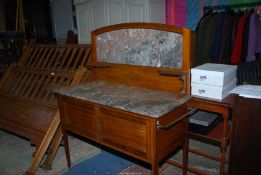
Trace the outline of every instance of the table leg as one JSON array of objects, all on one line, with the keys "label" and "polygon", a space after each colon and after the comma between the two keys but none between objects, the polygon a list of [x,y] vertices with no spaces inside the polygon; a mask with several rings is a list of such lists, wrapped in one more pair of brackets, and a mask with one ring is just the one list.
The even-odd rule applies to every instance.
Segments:
[{"label": "table leg", "polygon": [[186,130],[185,140],[183,146],[183,175],[187,175],[188,161],[188,146],[189,142],[188,137],[188,119],[185,120],[187,120],[186,122],[186,126],[185,130]]},{"label": "table leg", "polygon": [[69,149],[68,136],[67,131],[63,129],[63,133],[64,145],[66,157],[68,167],[71,168],[71,163]]},{"label": "table leg", "polygon": [[153,162],[152,167],[152,175],[159,175],[159,166],[158,162]]},{"label": "table leg", "polygon": [[226,112],[224,112],[223,116],[224,120],[223,123],[224,121],[223,130],[223,135],[221,139],[221,155],[220,170],[220,175],[225,175],[225,165],[226,155],[227,145],[228,129],[228,113],[229,113],[227,110]]}]

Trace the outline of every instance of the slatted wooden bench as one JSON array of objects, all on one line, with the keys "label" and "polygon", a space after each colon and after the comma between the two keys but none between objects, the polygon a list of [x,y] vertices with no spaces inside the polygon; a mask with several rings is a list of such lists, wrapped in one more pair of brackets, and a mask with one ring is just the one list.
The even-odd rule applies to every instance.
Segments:
[{"label": "slatted wooden bench", "polygon": [[[86,73],[84,67],[87,63],[91,49],[89,45],[31,45],[26,48],[18,64],[13,64],[2,77],[0,81],[0,128],[24,137],[28,139],[39,148],[39,146],[44,139],[51,139],[53,135],[46,135],[48,130],[52,129],[54,122],[56,127],[60,123],[55,120],[55,116],[59,115],[57,103],[54,95],[53,94],[53,89],[63,86],[69,86],[85,80]],[[52,131],[55,132],[56,128]]]}]

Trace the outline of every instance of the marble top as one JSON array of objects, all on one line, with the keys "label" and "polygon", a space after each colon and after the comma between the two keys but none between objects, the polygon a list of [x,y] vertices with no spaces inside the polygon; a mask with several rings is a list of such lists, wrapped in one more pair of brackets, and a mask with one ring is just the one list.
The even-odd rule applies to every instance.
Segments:
[{"label": "marble top", "polygon": [[151,117],[158,118],[169,112],[179,106],[188,101],[192,97],[179,94],[169,93],[168,92],[152,90],[143,88],[133,87],[121,84],[115,84],[99,81],[95,81],[86,84],[82,84],[75,86],[67,88],[63,88],[54,90],[55,93],[63,95],[96,103],[103,105],[108,106],[127,111]]}]

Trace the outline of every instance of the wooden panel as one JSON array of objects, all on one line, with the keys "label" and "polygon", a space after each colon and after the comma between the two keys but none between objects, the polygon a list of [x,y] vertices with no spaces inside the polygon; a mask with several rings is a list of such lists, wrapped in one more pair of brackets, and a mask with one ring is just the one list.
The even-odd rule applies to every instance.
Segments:
[{"label": "wooden panel", "polygon": [[126,85],[146,88],[170,92],[181,92],[183,89],[183,83],[186,83],[178,77],[174,76],[166,76],[160,75],[158,71],[171,72],[175,72],[179,74],[182,72],[178,71],[174,71],[170,69],[160,69],[151,67],[133,66],[128,65],[110,64],[109,67],[102,69],[98,69],[95,73],[96,77],[94,77],[98,80],[102,80],[108,82],[124,84]]},{"label": "wooden panel", "polygon": [[[183,40],[181,48],[182,48],[183,57],[183,63],[181,68],[175,69],[160,69],[165,72],[166,70],[165,76],[158,76],[157,72],[160,68],[154,67],[148,67],[136,66],[134,69],[131,65],[122,66],[124,65],[114,66],[111,68],[97,69],[96,74],[97,74],[96,79],[100,79],[111,82],[117,82],[129,85],[155,89],[162,90],[170,92],[180,92],[180,89],[184,89],[184,93],[188,95],[190,94],[190,60],[193,59],[193,37],[190,30],[184,28],[160,24],[146,23],[122,23],[124,24],[119,24],[108,26],[92,31],[92,58],[89,63],[97,64],[97,53],[96,49],[97,45],[96,41],[98,35],[104,33],[116,30],[138,28],[162,30],[182,34]],[[168,73],[169,71],[181,74],[183,76],[176,78],[172,73]]]},{"label": "wooden panel", "polygon": [[53,118],[53,117],[57,110],[57,107],[54,106],[52,110],[50,107],[41,106],[37,103],[32,103],[28,101],[21,100],[14,98],[0,96],[0,127],[3,129],[8,130],[27,138],[30,138],[34,144],[39,144],[44,135],[45,132],[48,128]]},{"label": "wooden panel", "polygon": [[[165,157],[175,149],[179,146],[183,144],[186,138],[186,133],[187,131],[183,128],[186,128],[187,122],[188,122],[186,118],[185,118],[178,122],[169,129],[158,129],[157,139],[157,143],[158,147],[157,148],[158,156],[160,160]],[[171,122],[176,120],[183,115],[187,113],[187,107],[188,106],[184,105],[172,111],[164,116],[160,118],[159,123],[162,125],[166,125]]]},{"label": "wooden panel", "polygon": [[62,103],[62,109],[61,113],[62,113],[61,117],[65,127],[70,129],[70,130],[79,132],[84,136],[88,138],[97,139],[98,135],[98,133],[99,123],[98,125],[99,120],[96,113],[96,109],[94,105],[89,103],[77,101],[76,103],[73,103],[73,101],[64,100]]},{"label": "wooden panel", "polygon": [[260,165],[261,159],[261,139],[260,141],[261,135],[261,128],[260,130],[261,120],[260,114],[261,106],[261,99],[252,99],[241,97],[237,97],[236,100],[237,104],[235,106],[233,114],[233,118],[231,142],[231,147],[229,165],[229,175],[244,175],[248,174],[255,175],[260,175],[261,173]]},{"label": "wooden panel", "polygon": [[149,118],[146,119],[140,116],[133,114],[133,115],[118,111],[108,108],[101,108],[100,114],[101,116],[101,122],[102,126],[101,133],[102,139],[101,137],[101,142],[106,144],[117,148],[137,157],[148,158],[150,141],[150,137]]}]

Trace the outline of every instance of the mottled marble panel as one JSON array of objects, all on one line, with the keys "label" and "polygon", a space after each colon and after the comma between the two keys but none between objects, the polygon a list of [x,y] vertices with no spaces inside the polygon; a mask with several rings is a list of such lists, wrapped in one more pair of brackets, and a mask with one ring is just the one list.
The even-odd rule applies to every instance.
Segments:
[{"label": "mottled marble panel", "polygon": [[183,53],[183,39],[182,34],[158,30],[150,29],[122,29],[113,31],[112,31],[98,35],[96,39],[97,48],[97,60],[103,62],[122,64],[138,65],[145,66],[159,67],[174,68],[178,68],[182,67]]},{"label": "mottled marble panel", "polygon": [[100,81],[90,83],[79,85],[72,87],[63,89],[55,90],[55,94],[56,93],[88,101],[96,103],[103,105],[112,107],[127,111],[152,117],[156,118],[160,117],[181,105],[191,98],[188,96],[183,96],[172,93],[147,89],[144,88],[132,87],[121,84],[113,84]]}]

